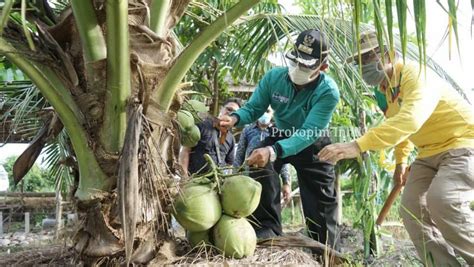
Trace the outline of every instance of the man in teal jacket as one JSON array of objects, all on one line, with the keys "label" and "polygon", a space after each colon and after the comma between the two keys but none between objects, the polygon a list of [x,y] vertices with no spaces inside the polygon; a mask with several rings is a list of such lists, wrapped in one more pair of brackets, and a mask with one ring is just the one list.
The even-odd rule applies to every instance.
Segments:
[{"label": "man in teal jacket", "polygon": [[[229,116],[223,116],[220,123],[221,127],[243,126],[256,120],[271,106],[274,111],[275,128],[264,147],[254,150],[247,160],[248,165],[256,167],[270,167],[272,161],[275,172],[279,172],[283,164],[288,163],[292,164],[297,172],[304,212],[309,235],[314,239],[335,246],[337,198],[334,183],[335,178],[333,166],[327,162],[322,162],[315,156],[322,147],[330,143],[328,136],[321,137],[328,125],[339,99],[339,93],[336,83],[323,71],[327,69],[327,64],[329,49],[325,36],[317,30],[308,30],[301,33],[297,38],[294,49],[286,54],[288,67],[280,67],[274,68],[265,74],[246,105]],[[274,191],[280,191],[263,187],[262,195]]]}]

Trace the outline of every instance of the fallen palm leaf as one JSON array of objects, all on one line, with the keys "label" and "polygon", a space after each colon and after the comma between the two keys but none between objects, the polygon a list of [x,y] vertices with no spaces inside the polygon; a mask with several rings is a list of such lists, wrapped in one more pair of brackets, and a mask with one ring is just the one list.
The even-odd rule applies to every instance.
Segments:
[{"label": "fallen palm leaf", "polygon": [[334,259],[334,263],[337,264],[350,263],[351,261],[341,253],[331,248],[326,245],[312,239],[299,233],[292,233],[270,239],[262,241],[258,243],[259,246],[282,247],[288,248],[289,247],[303,247],[308,248],[317,253],[321,255],[328,255],[329,259]]},{"label": "fallen palm leaf", "polygon": [[53,114],[45,123],[36,136],[25,151],[18,157],[14,164],[13,168],[13,172],[14,182],[16,186],[28,172],[31,168],[37,159],[45,145],[47,141],[53,138],[59,134],[63,127],[62,123],[57,116]]}]

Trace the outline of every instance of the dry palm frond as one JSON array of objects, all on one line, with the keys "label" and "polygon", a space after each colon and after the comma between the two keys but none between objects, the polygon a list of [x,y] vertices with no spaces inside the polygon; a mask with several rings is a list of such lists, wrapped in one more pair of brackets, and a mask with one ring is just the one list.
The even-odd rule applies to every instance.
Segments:
[{"label": "dry palm frond", "polygon": [[134,263],[140,263],[145,259],[153,258],[158,248],[167,243],[165,235],[169,235],[169,221],[170,217],[168,208],[173,198],[170,184],[173,180],[173,172],[170,168],[169,159],[173,159],[174,151],[173,153],[174,136],[168,123],[169,119],[166,114],[161,114],[160,120],[150,118],[152,111],[147,117],[143,116],[142,125],[143,131],[139,138],[138,161],[138,177],[139,189],[137,206],[139,210],[136,228],[135,241],[139,240],[139,246],[136,250],[131,260]]},{"label": "dry palm frond", "polygon": [[227,258],[218,252],[218,250],[213,247],[205,245],[201,245],[196,247],[187,254],[183,256],[179,259],[171,263],[173,265],[183,265],[193,264],[210,266],[215,265],[223,265],[221,264],[238,266],[245,265],[282,265],[289,266],[287,265],[299,266],[303,265],[312,266],[321,266],[321,265],[312,254],[302,249],[296,248],[282,248],[276,247],[264,248],[258,247],[253,256],[248,257],[241,259],[235,259]]},{"label": "dry palm frond", "polygon": [[132,254],[135,235],[136,224],[138,220],[139,204],[139,186],[138,163],[139,140],[142,129],[142,106],[131,106],[129,109],[129,116],[128,125],[125,137],[125,142],[119,167],[118,184],[119,201],[121,220],[123,228],[125,244],[125,251],[127,262],[129,265]]},{"label": "dry palm frond", "polygon": [[338,264],[346,263],[350,263],[350,259],[341,253],[333,249],[329,246],[321,243],[310,238],[300,233],[288,233],[288,234],[259,242],[259,246],[269,246],[272,248],[280,247],[283,248],[296,247],[307,248],[311,250],[315,254],[323,256],[324,261],[326,262]]}]

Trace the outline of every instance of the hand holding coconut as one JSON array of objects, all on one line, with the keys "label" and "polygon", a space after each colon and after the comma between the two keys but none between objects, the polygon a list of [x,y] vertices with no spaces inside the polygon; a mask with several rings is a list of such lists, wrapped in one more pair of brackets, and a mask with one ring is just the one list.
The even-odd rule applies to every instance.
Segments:
[{"label": "hand holding coconut", "polygon": [[238,120],[236,116],[228,115],[221,115],[223,116],[219,116],[219,121],[220,119],[219,125],[220,127],[224,127],[228,129],[233,127],[237,122],[237,120]]},{"label": "hand holding coconut", "polygon": [[270,147],[265,147],[263,148],[255,149],[247,159],[247,163],[249,166],[258,167],[265,167],[267,164],[270,158],[270,153],[269,149],[274,149]]}]

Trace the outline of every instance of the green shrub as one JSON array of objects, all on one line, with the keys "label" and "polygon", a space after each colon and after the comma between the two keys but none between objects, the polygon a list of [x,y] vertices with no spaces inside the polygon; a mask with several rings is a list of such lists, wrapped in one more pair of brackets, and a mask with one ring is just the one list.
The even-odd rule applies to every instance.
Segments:
[{"label": "green shrub", "polygon": [[21,191],[21,187],[22,185],[25,192],[51,192],[55,191],[54,181],[55,180],[48,176],[48,171],[39,167],[36,163],[32,167],[22,180],[22,182],[17,186],[14,185],[13,174],[13,166],[16,160],[17,156],[11,156],[6,159],[3,165],[8,174],[9,180],[9,192],[15,192]]}]

